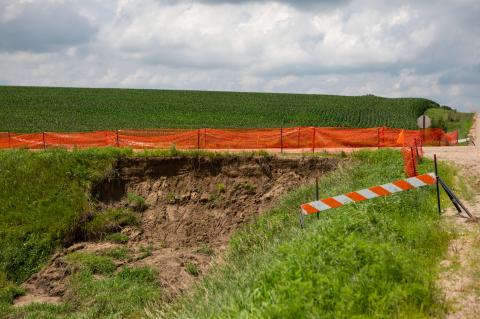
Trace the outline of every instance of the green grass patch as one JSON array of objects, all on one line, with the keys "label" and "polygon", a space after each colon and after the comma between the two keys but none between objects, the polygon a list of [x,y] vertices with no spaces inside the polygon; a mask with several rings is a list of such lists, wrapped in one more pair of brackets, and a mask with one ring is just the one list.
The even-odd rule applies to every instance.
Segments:
[{"label": "green grass patch", "polygon": [[468,136],[469,131],[473,124],[473,117],[474,113],[469,113],[459,112],[455,110],[443,108],[431,108],[424,113],[432,119],[432,127],[436,127],[444,129],[446,131],[452,131],[459,130],[459,138],[464,138]]},{"label": "green grass patch", "polygon": [[29,318],[33,319],[42,318],[69,318],[87,319],[108,318],[141,318],[145,317],[144,309],[150,304],[157,302],[161,299],[161,294],[156,281],[156,273],[148,268],[132,268],[126,267],[117,273],[100,278],[90,269],[83,269],[71,277],[69,284],[71,291],[68,295],[65,303],[60,305],[42,304],[32,304],[26,307],[16,308],[0,304],[0,317],[5,318]]},{"label": "green grass patch", "polygon": [[94,239],[100,239],[105,238],[106,235],[110,233],[119,231],[124,227],[130,225],[138,225],[140,222],[138,216],[133,212],[126,209],[119,208],[100,212],[95,214],[92,220],[88,221],[85,225],[86,237],[91,240]]},{"label": "green grass patch", "polygon": [[121,247],[122,248],[118,248],[110,249],[100,252],[100,255],[110,257],[117,260],[126,260],[131,258],[131,255],[127,248]]},{"label": "green grass patch", "polygon": [[115,233],[113,233],[106,235],[104,239],[109,242],[123,244],[127,243],[129,239],[127,235],[117,232]]},{"label": "green grass patch", "polygon": [[300,94],[256,93],[157,90],[21,87],[4,87],[0,88],[0,104],[2,108],[0,115],[0,131],[21,132],[64,131],[86,131],[107,129],[180,128],[195,128],[204,127],[217,128],[238,127],[323,126],[364,127],[388,126],[410,129],[416,129],[415,119],[429,108],[439,106],[435,102],[420,98],[384,98],[371,95],[365,96],[347,96]]},{"label": "green grass patch", "polygon": [[[371,318],[404,317],[425,318],[442,315],[444,308],[441,297],[435,287],[437,264],[447,247],[450,233],[443,228],[436,208],[434,187],[416,190],[324,212],[317,221],[315,216],[306,219],[306,229],[300,229],[298,218],[299,204],[313,199],[315,193],[312,187],[295,191],[277,208],[233,236],[224,264],[213,270],[196,290],[176,303],[164,309],[152,310],[156,316],[164,318],[316,318],[320,313],[322,318]],[[404,177],[399,152],[387,150],[377,152],[360,152],[352,156],[359,163],[351,168],[337,170],[320,180],[321,196],[331,196],[393,180]],[[453,173],[448,167],[441,166],[442,177],[451,183]],[[425,161],[420,170],[431,170],[431,161]]]},{"label": "green grass patch", "polygon": [[194,262],[188,261],[185,264],[185,270],[191,275],[196,277],[197,276],[200,274],[200,271],[198,267]]},{"label": "green grass patch", "polygon": [[80,270],[86,270],[91,273],[96,274],[100,274],[104,275],[111,274],[117,269],[111,257],[82,252],[74,252],[64,257],[64,260],[71,266],[75,269]]},{"label": "green grass patch", "polygon": [[136,194],[130,193],[128,193],[127,197],[131,207],[136,211],[142,212],[146,210],[148,207],[148,206],[145,201],[145,199],[141,196]]}]

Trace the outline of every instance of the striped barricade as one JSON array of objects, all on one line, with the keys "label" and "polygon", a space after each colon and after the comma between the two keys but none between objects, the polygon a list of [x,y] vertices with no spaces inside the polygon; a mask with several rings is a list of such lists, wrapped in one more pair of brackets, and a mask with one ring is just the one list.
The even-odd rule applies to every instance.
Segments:
[{"label": "striped barricade", "polygon": [[366,200],[383,196],[387,196],[391,194],[425,186],[435,184],[436,180],[434,172],[404,179],[393,182],[356,191],[345,194],[327,198],[301,205],[302,215],[309,215],[333,208],[337,208],[349,203],[360,202]]}]

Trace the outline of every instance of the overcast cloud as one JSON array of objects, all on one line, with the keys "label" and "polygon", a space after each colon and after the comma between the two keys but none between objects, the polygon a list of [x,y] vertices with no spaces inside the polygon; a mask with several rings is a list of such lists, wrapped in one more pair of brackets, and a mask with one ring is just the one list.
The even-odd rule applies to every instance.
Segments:
[{"label": "overcast cloud", "polygon": [[480,2],[476,0],[438,1],[323,0],[232,1],[226,0],[117,0],[16,0],[0,0],[0,85],[30,85],[153,88],[291,92],[359,95],[372,94],[392,97],[405,96],[421,96],[464,110],[480,109]]}]

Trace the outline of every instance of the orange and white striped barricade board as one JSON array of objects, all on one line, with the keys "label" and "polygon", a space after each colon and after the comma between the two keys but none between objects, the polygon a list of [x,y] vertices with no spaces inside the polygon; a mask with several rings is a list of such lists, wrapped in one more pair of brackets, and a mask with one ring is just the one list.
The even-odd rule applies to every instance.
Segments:
[{"label": "orange and white striped barricade board", "polygon": [[388,196],[392,194],[412,189],[435,184],[436,180],[434,172],[392,182],[375,186],[344,194],[315,201],[301,205],[301,222],[303,227],[303,215],[308,215],[318,213],[333,208],[337,208],[350,203],[360,202],[366,200],[384,196]]}]

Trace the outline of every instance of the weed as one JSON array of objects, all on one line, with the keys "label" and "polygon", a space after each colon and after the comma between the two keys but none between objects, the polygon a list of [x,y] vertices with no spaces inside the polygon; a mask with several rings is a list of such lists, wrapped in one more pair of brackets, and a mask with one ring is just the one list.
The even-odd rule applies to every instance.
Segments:
[{"label": "weed", "polygon": [[226,187],[224,183],[217,183],[216,186],[217,193],[225,193],[226,189]]},{"label": "weed", "polygon": [[153,245],[150,243],[148,243],[147,246],[145,246],[141,245],[140,248],[141,255],[140,255],[139,259],[143,259],[147,257],[152,256],[153,250]]},{"label": "weed", "polygon": [[141,196],[133,193],[128,193],[127,196],[129,203],[131,208],[136,211],[141,212],[145,211],[148,207],[148,206],[145,201],[144,197]]},{"label": "weed", "polygon": [[131,258],[131,256],[127,248],[122,247],[120,248],[111,249],[100,252],[100,256],[101,255],[113,258],[117,260],[127,260]]},{"label": "weed", "polygon": [[214,255],[214,251],[213,250],[210,246],[206,245],[202,245],[201,247],[196,250],[199,253],[206,254],[204,255],[212,256]]},{"label": "weed", "polygon": [[175,204],[177,200],[177,198],[175,194],[171,192],[169,192],[166,196],[167,203],[171,204]]},{"label": "weed", "polygon": [[247,181],[240,183],[236,185],[236,189],[242,189],[246,191],[248,195],[249,194],[255,194],[256,190],[256,186],[253,185]]},{"label": "weed", "polygon": [[105,241],[122,244],[126,244],[128,242],[129,238],[124,234],[117,232],[115,233],[107,234],[104,239],[105,239]]},{"label": "weed", "polygon": [[80,270],[84,270],[94,274],[111,274],[117,269],[111,258],[107,256],[102,256],[88,253],[80,252],[74,252],[64,257],[64,260],[70,264],[74,269]]},{"label": "weed", "polygon": [[195,263],[188,261],[185,264],[185,268],[187,272],[188,273],[193,276],[198,276],[199,274],[199,270],[198,266]]},{"label": "weed", "polygon": [[139,225],[139,220],[136,214],[128,210],[124,209],[111,209],[109,210],[97,213],[94,215],[93,219],[86,223],[85,227],[86,235],[87,239],[97,239],[102,238],[109,233],[121,230],[124,227],[130,225]]}]

